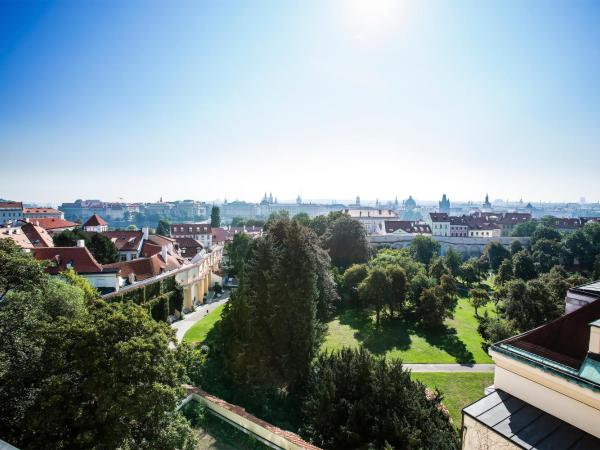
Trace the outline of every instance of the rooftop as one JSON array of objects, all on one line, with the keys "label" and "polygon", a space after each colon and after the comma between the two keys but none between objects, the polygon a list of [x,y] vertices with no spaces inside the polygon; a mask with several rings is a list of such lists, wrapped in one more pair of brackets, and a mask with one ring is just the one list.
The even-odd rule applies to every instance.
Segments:
[{"label": "rooftop", "polygon": [[35,225],[41,226],[43,228],[47,230],[61,229],[66,228],[72,228],[78,226],[78,224],[74,222],[62,219],[56,218],[36,218],[34,219],[29,219],[29,222]]},{"label": "rooftop", "polygon": [[83,224],[84,228],[86,226],[103,226],[108,225],[108,223],[98,215],[94,214]]},{"label": "rooftop", "polygon": [[110,239],[115,245],[119,251],[137,251],[141,244],[143,240],[144,235],[142,231],[107,231],[100,233]]},{"label": "rooftop", "polygon": [[518,447],[526,449],[600,449],[600,439],[593,436],[501,390],[497,390],[465,408],[462,412],[508,439]]},{"label": "rooftop", "polygon": [[99,273],[104,271],[102,265],[98,263],[86,247],[51,247],[49,248],[36,248],[32,250],[33,256],[38,260],[45,260],[50,261],[50,264],[45,271],[52,274],[57,274],[71,267],[78,273],[82,274],[89,273]]},{"label": "rooftop", "polygon": [[589,372],[582,370],[592,364],[589,360],[590,324],[600,318],[600,301],[594,301],[549,323],[517,336],[505,340],[493,345],[492,349],[548,371],[597,391],[600,391],[600,384],[597,379],[589,376]]}]

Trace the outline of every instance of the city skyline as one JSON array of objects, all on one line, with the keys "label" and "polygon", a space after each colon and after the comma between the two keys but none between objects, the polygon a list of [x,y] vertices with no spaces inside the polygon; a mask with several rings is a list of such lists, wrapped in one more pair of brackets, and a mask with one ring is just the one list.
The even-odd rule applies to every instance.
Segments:
[{"label": "city skyline", "polygon": [[260,199],[266,185],[282,198],[345,197],[358,190],[363,198],[391,198],[404,193],[435,200],[445,191],[452,199],[478,198],[488,192],[504,198],[549,201],[600,201],[600,188],[595,171],[600,161],[600,50],[599,7],[596,3],[506,2],[489,5],[465,2],[350,1],[264,3],[260,9],[240,2],[214,3],[186,2],[3,2],[0,6],[0,152],[3,168],[0,197],[52,204],[74,198],[132,199],[152,202],[159,198]]}]

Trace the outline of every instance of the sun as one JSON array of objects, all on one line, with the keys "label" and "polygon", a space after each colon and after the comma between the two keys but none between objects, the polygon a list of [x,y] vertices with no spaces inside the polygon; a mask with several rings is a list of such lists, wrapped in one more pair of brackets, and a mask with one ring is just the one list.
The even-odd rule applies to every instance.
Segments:
[{"label": "sun", "polygon": [[342,2],[343,8],[343,13],[346,23],[357,37],[366,38],[386,35],[393,31],[398,24],[398,20],[401,18],[404,6],[404,2],[400,0],[346,0]]}]

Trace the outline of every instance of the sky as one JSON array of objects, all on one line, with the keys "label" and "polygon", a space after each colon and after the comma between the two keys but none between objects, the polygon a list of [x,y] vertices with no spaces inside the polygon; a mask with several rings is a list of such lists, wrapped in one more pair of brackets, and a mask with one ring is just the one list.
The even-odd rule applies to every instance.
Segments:
[{"label": "sky", "polygon": [[510,1],[296,0],[216,1],[90,0],[56,1],[0,0],[0,198],[42,203],[58,203],[79,198],[97,198],[109,201],[154,201],[159,199],[240,200],[258,201],[266,190],[281,199],[347,199],[440,198],[443,193],[456,200],[480,200],[484,197],[531,201],[600,201],[600,1]]}]

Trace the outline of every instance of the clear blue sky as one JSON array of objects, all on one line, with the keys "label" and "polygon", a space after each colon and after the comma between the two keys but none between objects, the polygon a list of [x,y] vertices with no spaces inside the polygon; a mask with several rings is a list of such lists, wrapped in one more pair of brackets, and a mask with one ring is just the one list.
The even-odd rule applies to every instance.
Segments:
[{"label": "clear blue sky", "polygon": [[259,200],[265,190],[290,200],[300,193],[306,198],[403,198],[438,199],[444,191],[452,199],[506,198],[532,200],[600,200],[600,1],[403,1],[399,0],[205,1],[100,0],[45,2],[0,0],[0,197],[43,202],[57,202],[80,198],[146,200],[186,198]]}]

